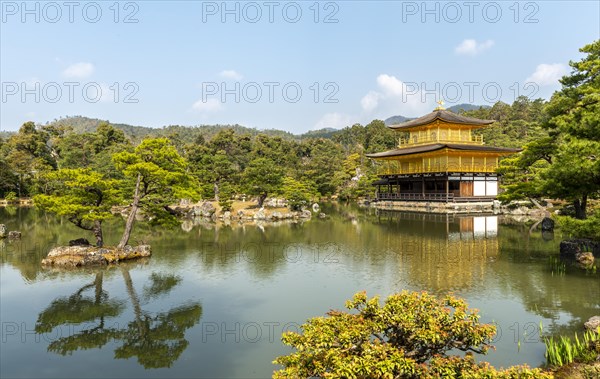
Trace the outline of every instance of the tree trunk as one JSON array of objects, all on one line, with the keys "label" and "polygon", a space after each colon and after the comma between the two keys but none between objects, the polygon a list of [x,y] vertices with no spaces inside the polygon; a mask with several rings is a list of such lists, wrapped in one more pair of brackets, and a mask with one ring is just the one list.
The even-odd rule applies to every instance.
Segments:
[{"label": "tree trunk", "polygon": [[125,267],[121,266],[121,270],[124,280],[133,308],[140,336],[143,336],[144,330],[142,320],[142,311],[139,299],[134,289],[133,284],[129,271]]},{"label": "tree trunk", "polygon": [[103,272],[97,272],[96,275],[94,283],[95,285],[95,304],[98,305],[101,303],[102,297]]},{"label": "tree trunk", "polygon": [[577,198],[574,202],[575,212],[575,217],[578,219],[582,220],[586,219],[587,198],[587,195],[583,195],[581,199]]},{"label": "tree trunk", "polygon": [[[103,273],[99,271],[96,275],[94,283],[95,285],[95,304],[97,305],[101,305],[102,299]],[[104,325],[104,317],[103,314],[100,318],[100,320],[99,325],[93,330],[99,330],[103,329]]]},{"label": "tree trunk", "polygon": [[[533,232],[537,227],[540,223],[541,224],[545,217],[551,217],[551,215],[547,208],[542,206],[538,201],[533,198],[529,197],[529,199],[536,207],[544,212],[544,216],[530,227],[529,232],[529,236],[531,236]],[[529,243],[529,237],[526,242]]]},{"label": "tree trunk", "polygon": [[213,185],[213,190],[215,195],[215,199],[218,203],[219,199],[219,189],[218,182],[215,182]]},{"label": "tree trunk", "polygon": [[536,199],[529,197],[528,199],[539,209],[544,212],[544,217],[550,217],[551,215],[547,208],[541,205]]},{"label": "tree trunk", "polygon": [[102,225],[102,221],[98,220],[95,220],[92,229],[92,231],[96,239],[96,246],[99,247],[103,247],[103,238]]},{"label": "tree trunk", "polygon": [[259,195],[258,202],[258,207],[261,208],[263,207],[263,204],[267,196],[267,193],[262,193],[264,194]]},{"label": "tree trunk", "polygon": [[142,175],[138,174],[133,201],[132,208],[126,222],[125,228],[121,239],[117,247],[119,249],[123,249],[127,244],[129,240],[133,227],[135,220],[136,214],[139,207],[140,195],[140,186]]}]

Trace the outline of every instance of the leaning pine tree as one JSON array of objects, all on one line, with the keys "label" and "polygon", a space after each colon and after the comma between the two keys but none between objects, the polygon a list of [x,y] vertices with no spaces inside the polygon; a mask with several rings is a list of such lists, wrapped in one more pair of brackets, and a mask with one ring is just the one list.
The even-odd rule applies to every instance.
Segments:
[{"label": "leaning pine tree", "polygon": [[171,206],[181,199],[197,200],[199,196],[197,190],[198,186],[193,177],[188,172],[187,164],[168,139],[164,138],[146,139],[131,152],[121,152],[114,155],[113,160],[117,169],[121,171],[129,181],[129,185],[124,189],[130,191],[131,207],[122,237],[117,248],[122,249],[127,245],[131,235],[137,212],[141,209],[145,216],[154,224],[177,225],[176,214]]}]

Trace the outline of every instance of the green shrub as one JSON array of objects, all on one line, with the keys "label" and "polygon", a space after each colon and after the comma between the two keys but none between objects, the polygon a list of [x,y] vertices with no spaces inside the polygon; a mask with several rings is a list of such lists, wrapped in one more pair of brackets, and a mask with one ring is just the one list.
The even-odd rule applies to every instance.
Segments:
[{"label": "green shrub", "polygon": [[600,212],[596,212],[585,220],[581,220],[566,216],[558,216],[558,222],[563,232],[571,237],[580,238],[588,238],[600,240]]},{"label": "green shrub", "polygon": [[13,201],[17,200],[17,196],[15,192],[11,191],[5,195],[5,200],[8,201]]},{"label": "green shrub", "polygon": [[[449,296],[439,299],[425,292],[417,293],[404,291],[387,298],[382,307],[377,296],[369,300],[365,293],[359,293],[346,303],[346,308],[354,312],[330,311],[327,317],[315,317],[302,325],[303,334],[288,332],[283,335],[282,341],[297,350],[288,355],[279,357],[273,362],[284,368],[275,372],[273,378],[437,378],[441,377],[456,378],[551,378],[540,370],[523,367],[515,367],[499,372],[487,363],[476,363],[470,352],[485,353],[491,347],[489,343],[495,333],[495,325],[480,324],[476,310],[469,310],[464,300]],[[465,351],[466,355],[448,355],[454,349]]]}]

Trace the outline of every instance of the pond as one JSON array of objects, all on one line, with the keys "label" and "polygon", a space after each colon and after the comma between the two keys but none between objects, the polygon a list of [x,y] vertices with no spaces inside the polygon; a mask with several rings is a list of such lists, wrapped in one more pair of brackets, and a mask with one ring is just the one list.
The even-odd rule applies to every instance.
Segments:
[{"label": "pond", "polygon": [[[43,269],[40,263],[49,249],[85,235],[67,221],[29,208],[0,208],[0,221],[11,230],[20,230],[24,238],[17,242],[0,241],[0,312],[2,328],[0,351],[0,376],[33,378],[154,377],[266,378],[274,372],[273,358],[291,351],[279,341],[282,331],[295,330],[309,317],[322,316],[331,309],[342,309],[345,301],[358,291],[384,296],[406,289],[441,294],[451,292],[466,299],[471,307],[480,309],[481,321],[497,323],[496,349],[483,358],[498,367],[525,363],[535,367],[544,363],[544,348],[538,325],[543,324],[543,333],[572,334],[600,309],[600,274],[583,272],[555,263],[561,235],[529,234],[529,227],[499,216],[450,216],[384,212],[341,205],[331,205],[323,208],[328,217],[300,223],[218,226],[208,223],[186,223],[176,230],[137,225],[131,241],[151,243],[154,255],[149,259],[105,268],[70,270]],[[123,224],[121,220],[106,224],[105,240],[116,244]]]}]

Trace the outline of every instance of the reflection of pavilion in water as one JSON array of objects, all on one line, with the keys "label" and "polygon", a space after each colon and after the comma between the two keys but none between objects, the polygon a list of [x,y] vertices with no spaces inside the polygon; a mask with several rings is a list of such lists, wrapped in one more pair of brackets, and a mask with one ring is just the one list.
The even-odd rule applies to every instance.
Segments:
[{"label": "reflection of pavilion in water", "polygon": [[393,227],[393,238],[389,240],[391,248],[399,253],[401,269],[407,269],[407,279],[414,281],[416,285],[432,290],[442,290],[466,288],[484,283],[486,264],[496,259],[499,251],[498,238],[498,215],[472,215],[432,214],[379,211],[379,221]]}]

